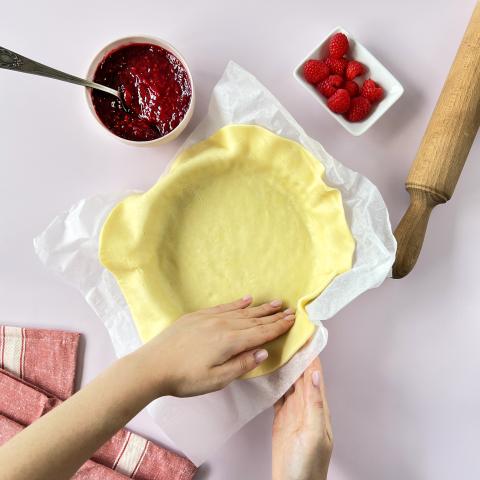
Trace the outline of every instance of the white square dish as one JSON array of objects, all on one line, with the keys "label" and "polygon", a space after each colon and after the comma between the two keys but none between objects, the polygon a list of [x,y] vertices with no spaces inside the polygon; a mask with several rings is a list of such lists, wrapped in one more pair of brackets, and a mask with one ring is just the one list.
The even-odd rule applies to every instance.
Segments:
[{"label": "white square dish", "polygon": [[[350,133],[355,136],[359,136],[368,130],[403,94],[404,88],[388,69],[360,43],[342,27],[335,27],[314,50],[310,52],[295,69],[293,73],[298,82],[311,93],[329,114],[333,117]],[[348,38],[350,46],[348,57],[362,63],[366,68],[365,74],[355,79],[361,85],[365,79],[370,78],[380,85],[384,90],[384,98],[378,103],[373,105],[371,113],[365,120],[358,122],[349,122],[341,115],[335,113],[330,110],[327,105],[327,99],[316,90],[315,86],[309,83],[304,79],[303,72],[303,67],[306,61],[310,59],[320,59],[325,58],[328,54],[328,42],[331,36],[339,32],[345,34]]]}]

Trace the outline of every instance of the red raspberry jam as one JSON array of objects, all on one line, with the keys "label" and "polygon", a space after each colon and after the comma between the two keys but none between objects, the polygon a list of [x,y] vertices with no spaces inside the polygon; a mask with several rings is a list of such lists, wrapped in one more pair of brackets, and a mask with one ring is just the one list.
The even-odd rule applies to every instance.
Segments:
[{"label": "red raspberry jam", "polygon": [[190,105],[192,94],[192,89],[188,73],[179,59],[172,53],[159,46],[145,43],[138,43],[121,47],[107,54],[95,71],[94,81],[121,91],[126,109],[122,105],[121,100],[109,94],[96,90],[92,90],[92,101],[98,116],[106,127],[117,136],[134,141],[147,141],[162,137],[172,131],[183,119]]}]

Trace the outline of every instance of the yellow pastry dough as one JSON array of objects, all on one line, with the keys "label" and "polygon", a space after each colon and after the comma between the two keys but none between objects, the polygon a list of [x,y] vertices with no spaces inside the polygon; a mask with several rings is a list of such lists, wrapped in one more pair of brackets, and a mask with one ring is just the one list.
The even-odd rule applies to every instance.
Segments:
[{"label": "yellow pastry dough", "polygon": [[229,302],[250,292],[256,304],[280,298],[297,310],[296,323],[287,334],[265,346],[269,352],[269,359],[245,377],[252,377],[272,372],[290,359],[309,339],[315,328],[308,318],[304,307],[322,292],[335,276],[350,269],[355,245],[345,218],[340,192],[323,183],[323,165],[300,145],[257,126],[231,125],[223,128],[207,139],[183,151],[176,159],[169,172],[148,192],[126,198],[112,210],[102,230],[99,253],[101,262],[114,274],[129,306],[141,338],[145,343],[185,313],[216,304]]}]

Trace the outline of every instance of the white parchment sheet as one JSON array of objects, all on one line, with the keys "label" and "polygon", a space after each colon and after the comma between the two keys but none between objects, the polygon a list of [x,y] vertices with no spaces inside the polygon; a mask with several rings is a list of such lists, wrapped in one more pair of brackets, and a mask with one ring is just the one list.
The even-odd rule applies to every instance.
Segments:
[{"label": "white parchment sheet", "polygon": [[[392,233],[387,210],[379,191],[368,179],[350,170],[329,155],[318,142],[310,138],[280,103],[258,80],[235,63],[230,62],[212,94],[208,114],[184,143],[182,149],[208,137],[220,128],[229,124],[257,124],[303,145],[324,165],[327,184],[341,191],[347,219],[356,242],[356,249],[353,268],[335,279],[307,308],[309,317],[318,327],[312,341],[285,365],[271,375],[243,381],[235,381],[222,391],[193,398],[183,399],[167,397],[155,401],[148,408],[150,414],[176,446],[197,465],[201,464],[233,434],[250,420],[275,402],[301,374],[312,359],[320,353],[327,341],[327,331],[321,322],[330,318],[364,291],[379,286],[390,273],[396,250],[396,243]],[[98,261],[98,239],[104,220],[115,204],[131,192],[124,192],[81,200],[68,211],[59,215],[34,241],[35,252],[47,268],[78,288],[109,331],[116,353],[120,357],[138,348],[141,344],[127,305],[112,275]]]}]

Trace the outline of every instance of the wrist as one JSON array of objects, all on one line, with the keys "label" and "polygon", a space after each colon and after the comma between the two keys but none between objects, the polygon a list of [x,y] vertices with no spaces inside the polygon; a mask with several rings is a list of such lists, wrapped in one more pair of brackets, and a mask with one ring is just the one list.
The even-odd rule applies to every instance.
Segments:
[{"label": "wrist", "polygon": [[129,361],[131,371],[135,373],[136,379],[136,383],[142,388],[150,402],[162,396],[169,395],[169,380],[167,374],[167,369],[157,353],[153,356],[151,353],[150,344],[146,344],[139,349],[125,357]]}]

